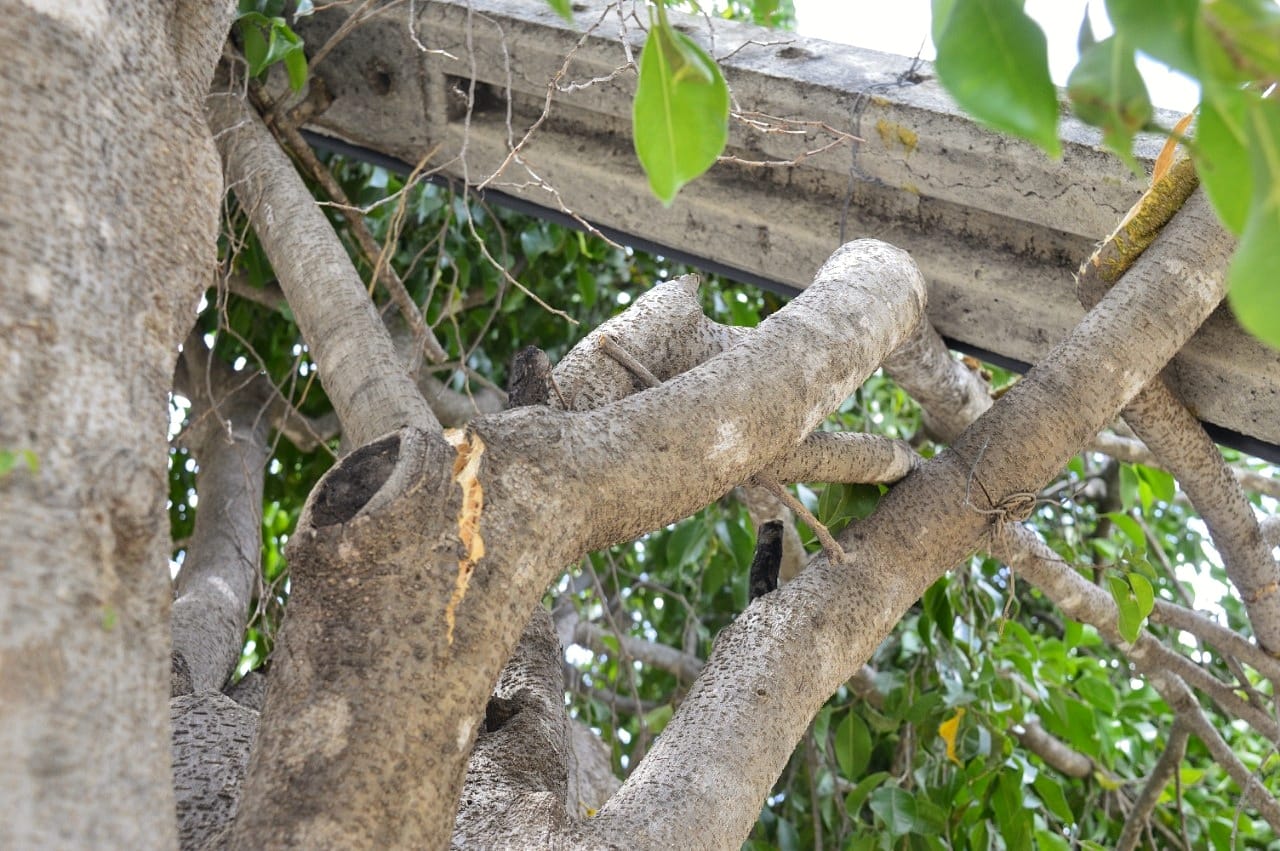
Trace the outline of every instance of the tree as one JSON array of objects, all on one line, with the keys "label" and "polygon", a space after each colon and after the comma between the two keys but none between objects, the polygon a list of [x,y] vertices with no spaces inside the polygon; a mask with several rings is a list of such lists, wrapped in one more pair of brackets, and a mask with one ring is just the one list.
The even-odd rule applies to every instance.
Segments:
[{"label": "tree", "polygon": [[[631,276],[647,284],[676,270],[379,170],[317,159],[296,130],[323,93],[296,104],[228,60],[214,81],[231,8],[156,9],[134,2],[111,9],[9,8],[3,213],[3,304],[0,512],[12,526],[1,547],[4,798],[15,803],[0,838],[11,847],[440,847],[735,847],[747,837],[784,771],[757,840],[874,847],[1070,847],[1071,840],[1131,843],[1151,829],[1225,847],[1236,837],[1263,847],[1280,820],[1267,743],[1280,739],[1270,707],[1280,645],[1272,524],[1259,522],[1232,469],[1158,374],[1223,297],[1231,241],[1197,192],[1136,258],[1113,241],[1083,277],[1082,298],[1098,303],[1064,342],[994,401],[983,374],[952,358],[923,317],[925,281],[905,252],[871,239],[839,247],[803,294],[785,305],[713,281],[712,292],[746,324],[723,325],[705,316],[693,278],[675,276],[608,318]],[[1225,626],[1176,602],[1184,587],[1160,559],[1197,545],[1167,473],[1077,456],[1121,413],[1147,445],[1108,436],[1110,451],[1166,466],[1201,517],[1242,599]],[[786,531],[782,588],[744,600],[754,524],[795,510],[806,528]],[[241,16],[233,51],[292,62],[297,41],[268,5]],[[566,714],[559,630],[578,644],[606,648],[587,668],[589,696]],[[917,442],[820,426],[872,422],[845,404],[852,394]],[[616,790],[592,725],[626,746],[628,777]],[[162,443],[170,391],[191,401],[167,459]],[[1180,798],[1203,804],[1184,828],[1158,800],[1172,776]],[[632,593],[646,605],[636,629],[603,629]],[[1046,486],[1093,488],[1067,507],[1040,504]],[[181,564],[172,604],[163,571],[170,525]],[[542,298],[599,327],[578,341]],[[782,486],[814,482],[820,500],[806,507]],[[168,664],[173,732],[172,778],[162,682]],[[681,621],[660,614],[684,592],[696,600]],[[1233,783],[1244,813],[1224,815],[1225,785]],[[1129,807],[1128,818],[1090,812],[1096,803]],[[336,206],[318,207],[299,170]],[[1181,178],[1175,166],[1150,197]],[[540,605],[552,587],[556,618]]]}]

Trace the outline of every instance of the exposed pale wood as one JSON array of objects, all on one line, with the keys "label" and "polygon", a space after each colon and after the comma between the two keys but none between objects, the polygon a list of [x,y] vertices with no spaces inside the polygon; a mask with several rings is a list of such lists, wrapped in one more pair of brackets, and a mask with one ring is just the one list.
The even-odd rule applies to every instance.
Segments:
[{"label": "exposed pale wood", "polygon": [[[1028,145],[984,130],[959,113],[923,65],[921,83],[897,83],[910,59],[716,20],[714,45],[740,108],[861,133],[856,161],[845,144],[791,167],[751,168],[723,162],[682,191],[672,208],[664,208],[650,195],[630,145],[630,101],[635,73],[626,69],[609,82],[554,95],[549,118],[536,131],[520,156],[560,197],[538,186],[519,164],[511,164],[489,186],[556,210],[560,203],[593,223],[791,287],[802,288],[840,239],[841,214],[849,200],[844,237],[876,236],[909,250],[930,281],[929,316],[946,337],[1017,361],[1034,362],[1069,331],[1082,314],[1074,298],[1073,272],[1141,192],[1144,183],[1099,149],[1097,135],[1070,121],[1063,123],[1064,158],[1053,162]],[[354,29],[317,68],[334,94],[333,106],[310,125],[315,131],[411,164],[440,142],[443,173],[478,183],[489,177],[542,112],[549,82],[579,42],[564,83],[608,76],[626,62],[614,15],[584,40],[583,32],[600,18],[597,3],[571,27],[535,0],[437,0],[416,4],[418,39],[457,58],[419,51],[412,42],[405,5],[388,11]],[[1167,372],[1179,394],[1203,420],[1280,445],[1280,354],[1247,337],[1222,310],[1206,324]],[[802,135],[763,134],[734,123],[729,152],[742,160],[789,160],[836,138],[813,129]],[[302,20],[309,44],[321,44],[346,12],[336,10]],[[683,18],[682,28],[705,40],[705,19]],[[462,118],[473,77],[476,97],[470,120]],[[1139,155],[1154,156],[1158,140],[1140,143]],[[633,21],[628,43],[638,50],[642,36]]]}]

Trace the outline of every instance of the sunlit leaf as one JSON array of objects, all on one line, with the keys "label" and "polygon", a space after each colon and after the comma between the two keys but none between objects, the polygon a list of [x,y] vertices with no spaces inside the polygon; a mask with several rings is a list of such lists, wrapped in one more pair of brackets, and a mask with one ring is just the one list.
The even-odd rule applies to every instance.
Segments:
[{"label": "sunlit leaf", "polygon": [[964,110],[995,129],[1026,138],[1056,157],[1061,149],[1057,130],[1059,114],[1056,92],[1049,74],[1047,44],[1043,31],[1023,10],[1020,0],[955,0],[937,47],[936,69],[940,80]]},{"label": "sunlit leaf", "polygon": [[1237,235],[1243,232],[1251,204],[1253,181],[1249,150],[1250,146],[1246,122],[1248,93],[1231,89],[1213,88],[1206,91],[1202,101],[1200,118],[1196,130],[1196,166],[1204,190],[1226,227]]},{"label": "sunlit leaf", "polygon": [[1280,348],[1280,282],[1276,279],[1280,266],[1280,102],[1273,99],[1250,98],[1246,115],[1251,142],[1251,162],[1253,177],[1253,195],[1244,230],[1228,273],[1230,303],[1237,318],[1245,329],[1273,347]]},{"label": "sunlit leaf", "polygon": [[633,138],[637,154],[648,177],[651,190],[666,205],[670,205],[681,187],[707,170],[722,152],[727,141],[729,108],[728,88],[715,61],[693,40],[670,25],[660,5],[641,56],[638,83],[633,108]]}]

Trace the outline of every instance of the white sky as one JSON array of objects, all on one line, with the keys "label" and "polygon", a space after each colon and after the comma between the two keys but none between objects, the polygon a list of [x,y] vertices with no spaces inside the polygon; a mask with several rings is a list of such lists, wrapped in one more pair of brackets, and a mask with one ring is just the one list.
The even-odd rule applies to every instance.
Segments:
[{"label": "white sky", "polygon": [[[806,35],[913,57],[924,44],[923,58],[934,59],[935,52],[930,37],[930,1],[924,0],[794,0],[799,32]],[[1089,11],[1095,34],[1100,39],[1112,32],[1101,0],[1026,0],[1026,12],[1039,22],[1048,39],[1051,71],[1056,84],[1063,86],[1077,58],[1076,41],[1086,7]],[[1139,63],[1153,101],[1158,106],[1187,111],[1195,107],[1199,91],[1193,82],[1148,59]]]}]

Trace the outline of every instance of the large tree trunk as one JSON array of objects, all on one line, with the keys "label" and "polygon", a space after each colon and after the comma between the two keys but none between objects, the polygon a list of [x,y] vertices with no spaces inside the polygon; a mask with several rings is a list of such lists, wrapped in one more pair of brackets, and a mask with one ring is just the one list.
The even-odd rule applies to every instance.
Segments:
[{"label": "large tree trunk", "polygon": [[230,20],[228,3],[42,3],[0,2],[0,49],[6,60],[0,83],[0,369],[0,452],[25,451],[34,460],[0,479],[0,692],[0,796],[7,810],[0,822],[0,848],[164,848],[176,843],[166,713],[169,688],[167,475],[167,399],[177,351],[213,270],[221,183],[216,154],[203,118],[202,101]]}]

